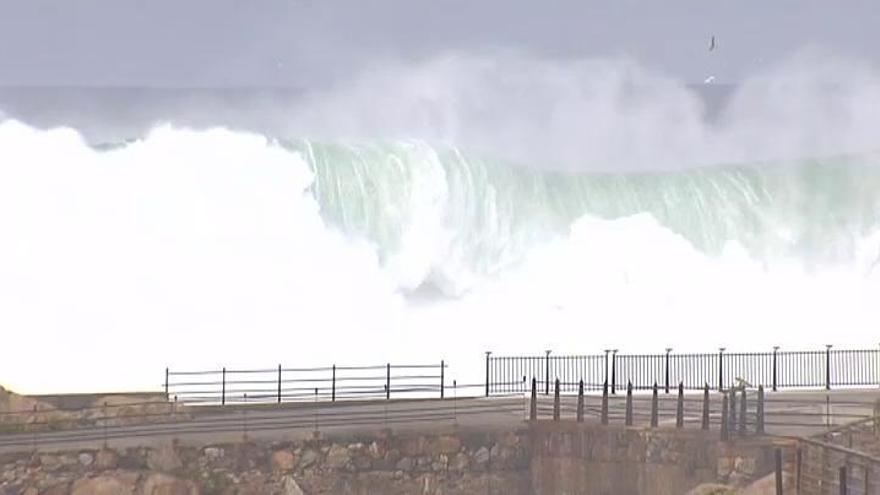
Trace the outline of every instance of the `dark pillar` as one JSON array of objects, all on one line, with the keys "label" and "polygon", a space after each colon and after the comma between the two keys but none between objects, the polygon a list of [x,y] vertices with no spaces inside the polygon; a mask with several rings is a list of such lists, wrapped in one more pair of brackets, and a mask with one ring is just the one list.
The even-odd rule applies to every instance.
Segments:
[{"label": "dark pillar", "polygon": [[778,352],[779,346],[773,346],[772,365],[772,391],[777,391],[778,378],[778,368],[777,364],[778,358]]},{"label": "dark pillar", "polygon": [[763,386],[759,386],[758,391],[757,406],[756,429],[757,434],[761,435],[765,433],[764,416],[764,391]]},{"label": "dark pillar", "polygon": [[553,417],[554,421],[558,421],[560,418],[560,381],[557,377],[554,384],[554,396],[553,413]]},{"label": "dark pillar", "polygon": [[584,381],[580,379],[579,384],[578,392],[577,413],[576,418],[578,422],[583,422],[584,416]]},{"label": "dark pillar", "polygon": [[633,408],[632,399],[632,383],[628,381],[627,388],[626,396],[625,417],[625,426],[632,426],[633,422],[633,413],[632,406]]},{"label": "dark pillar", "polygon": [[537,385],[536,378],[533,377],[531,384],[530,410],[529,418],[533,421],[537,420]]},{"label": "dark pillar", "polygon": [[676,415],[676,427],[681,429],[684,425],[684,393],[683,382],[680,382],[678,388],[678,395]]},{"label": "dark pillar", "polygon": [[609,395],[608,384],[606,381],[603,385],[603,390],[601,408],[601,424],[608,425],[608,401]]},{"label": "dark pillar", "polygon": [[545,395],[549,395],[550,373],[550,357],[551,350],[545,350]]},{"label": "dark pillar", "polygon": [[490,394],[490,359],[491,351],[486,351],[485,354],[485,395],[487,398]]},{"label": "dark pillar", "polygon": [[830,391],[831,385],[831,351],[832,345],[826,345],[826,389]]},{"label": "dark pillar", "polygon": [[[443,399],[445,394],[445,361],[441,359],[440,370],[440,398]],[[335,374],[335,365],[334,367],[334,376]]]},{"label": "dark pillar", "polygon": [[658,387],[656,382],[653,387],[652,394],[651,419],[651,427],[657,427],[659,422],[658,417]]},{"label": "dark pillar", "polygon": [[611,394],[616,394],[616,353],[619,351],[616,349],[612,349],[611,370]]},{"label": "dark pillar", "polygon": [[701,426],[702,430],[709,430],[710,397],[709,392],[709,387],[708,383],[705,383],[704,388],[703,398],[702,419]]},{"label": "dark pillar", "polygon": [[671,348],[666,348],[665,361],[665,393],[669,395],[670,389],[670,356]]}]

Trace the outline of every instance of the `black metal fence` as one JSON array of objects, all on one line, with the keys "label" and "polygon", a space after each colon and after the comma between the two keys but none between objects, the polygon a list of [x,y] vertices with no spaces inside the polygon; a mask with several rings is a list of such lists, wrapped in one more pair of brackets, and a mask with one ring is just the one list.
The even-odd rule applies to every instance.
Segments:
[{"label": "black metal fence", "polygon": [[415,397],[443,397],[447,388],[445,381],[446,364],[442,360],[439,364],[405,365],[388,364],[364,366],[333,366],[306,368],[286,368],[280,365],[272,369],[222,369],[203,371],[173,371],[166,368],[165,372],[164,391],[169,399],[189,404],[266,403],[276,403],[311,400],[358,400]]},{"label": "black metal fence", "polygon": [[490,353],[486,353],[486,395],[515,392],[522,393],[528,391],[529,380],[536,378],[544,394],[549,394],[552,382],[559,378],[563,391],[576,391],[579,381],[583,380],[587,390],[599,390],[607,383],[612,394],[632,383],[634,390],[649,390],[656,384],[666,393],[681,384],[688,390],[699,390],[708,385],[719,390],[741,385],[752,387],[762,385],[773,391],[782,389],[880,386],[880,349],[852,349],[838,350],[826,345],[825,350],[781,351],[776,346],[771,352],[755,353],[728,353],[724,347],[713,353],[699,353],[677,354],[668,349],[662,354],[624,354],[614,350],[606,350],[603,354],[557,356],[548,351],[542,356],[494,356]]}]

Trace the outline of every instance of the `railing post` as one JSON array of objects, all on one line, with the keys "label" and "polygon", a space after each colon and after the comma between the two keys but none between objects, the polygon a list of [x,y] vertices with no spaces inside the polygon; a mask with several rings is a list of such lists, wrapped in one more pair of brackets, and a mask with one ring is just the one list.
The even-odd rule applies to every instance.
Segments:
[{"label": "railing post", "polygon": [[720,436],[722,441],[726,441],[729,439],[728,420],[728,398],[727,394],[722,392],[721,424]]},{"label": "railing post", "polygon": [[703,393],[703,404],[702,413],[701,430],[708,430],[710,425],[709,426],[710,412],[710,402],[709,387],[708,383],[705,383]]},{"label": "railing post", "polygon": [[336,393],[336,365],[334,364],[332,365],[331,388],[331,401],[335,403]]},{"label": "railing post", "polygon": [[577,413],[576,418],[577,422],[583,422],[584,416],[584,381],[581,379],[579,382],[578,392]]},{"label": "railing post", "polygon": [[779,346],[773,346],[772,363],[772,391],[776,392],[777,390],[778,379],[777,368],[778,370],[777,363]]},{"label": "railing post", "polygon": [[739,431],[741,436],[745,436],[746,432],[747,421],[747,392],[744,384],[741,389],[741,400],[740,404],[739,425]]},{"label": "railing post", "polygon": [[658,417],[658,387],[655,381],[652,390],[651,417],[650,423],[651,427],[657,427],[659,422]]},{"label": "railing post", "polygon": [[222,373],[221,400],[221,405],[225,405],[225,400],[226,378],[226,369],[224,366],[222,369]]},{"label": "railing post", "polygon": [[550,379],[550,357],[551,350],[545,350],[545,395],[549,395]]},{"label": "railing post", "polygon": [[558,378],[555,380],[554,391],[553,418],[554,421],[559,421],[560,417],[560,381]]},{"label": "railing post", "polygon": [[167,366],[165,369],[165,377],[164,388],[166,400],[169,400],[169,369]]},{"label": "railing post", "polygon": [[672,350],[672,348],[666,348],[665,361],[665,393],[669,395],[670,389],[670,353]]},{"label": "railing post", "polygon": [[601,408],[601,424],[608,425],[608,414],[609,410],[608,405],[608,395],[609,391],[607,381],[603,385],[603,390]]},{"label": "railing post", "polygon": [[443,399],[444,397],[445,389],[444,391],[445,371],[445,361],[441,359],[440,370],[440,398]]},{"label": "railing post", "polygon": [[609,354],[611,350],[609,349],[605,349],[604,352],[605,356],[604,357],[604,378],[603,383],[607,384],[608,382],[609,384]]},{"label": "railing post", "polygon": [[723,358],[725,347],[719,347],[719,365],[718,369],[719,373],[718,378],[718,390],[723,392]]},{"label": "railing post", "polygon": [[618,351],[617,349],[612,349],[611,368],[611,394],[616,394],[616,355]]},{"label": "railing post", "polygon": [[831,351],[832,345],[826,343],[826,389],[829,390],[831,389]]},{"label": "railing post", "polygon": [[626,397],[625,420],[625,426],[633,426],[633,418],[632,387],[632,383],[628,381],[627,386]]},{"label": "railing post", "polygon": [[277,402],[279,405],[282,401],[282,367],[279,363],[277,371]]},{"label": "railing post", "polygon": [[847,469],[846,465],[839,467],[839,491],[840,495],[848,495],[847,484]]},{"label": "railing post", "polygon": [[491,351],[485,351],[485,396],[489,398],[490,392],[490,357],[492,353]]},{"label": "railing post", "polygon": [[390,388],[391,372],[391,367],[390,363],[387,363],[386,368],[386,400],[390,399],[391,386]]},{"label": "railing post", "polygon": [[760,385],[758,389],[757,408],[757,416],[756,420],[757,424],[756,430],[759,435],[763,435],[765,433],[764,402],[764,390],[763,385]]},{"label": "railing post", "polygon": [[783,484],[782,461],[782,451],[778,447],[775,451],[775,493],[778,495],[783,495]]},{"label": "railing post", "polygon": [[678,388],[678,397],[676,415],[676,427],[681,429],[684,425],[684,391],[683,382],[680,382]]},{"label": "railing post", "polygon": [[531,386],[530,409],[529,418],[533,421],[537,419],[537,382],[535,377],[533,377],[531,382]]}]

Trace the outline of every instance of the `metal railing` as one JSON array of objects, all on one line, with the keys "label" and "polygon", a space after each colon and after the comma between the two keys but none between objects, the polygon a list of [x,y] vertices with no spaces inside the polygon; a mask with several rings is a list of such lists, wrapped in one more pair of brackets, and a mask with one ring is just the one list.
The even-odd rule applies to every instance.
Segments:
[{"label": "metal railing", "polygon": [[561,380],[563,391],[575,391],[579,381],[584,380],[586,390],[599,390],[607,383],[613,395],[630,383],[635,390],[649,390],[656,384],[667,394],[680,383],[688,390],[700,390],[707,385],[718,390],[723,390],[743,384],[755,387],[761,384],[771,390],[802,388],[824,388],[880,386],[880,349],[834,349],[829,345],[824,350],[782,351],[776,346],[771,352],[748,353],[730,353],[721,347],[717,352],[677,354],[667,348],[663,354],[626,354],[609,349],[602,354],[557,356],[546,350],[544,355],[520,356],[496,356],[486,352],[485,394],[520,392],[527,392],[529,379],[536,379],[545,395],[550,395],[551,383],[557,378]]},{"label": "metal railing", "polygon": [[439,364],[379,365],[357,366],[332,366],[305,368],[288,368],[281,365],[271,369],[233,369],[223,368],[215,370],[175,371],[166,368],[163,387],[167,397],[184,404],[275,403],[315,400],[361,400],[415,397],[444,397],[446,389],[445,373],[448,366],[442,360]]}]

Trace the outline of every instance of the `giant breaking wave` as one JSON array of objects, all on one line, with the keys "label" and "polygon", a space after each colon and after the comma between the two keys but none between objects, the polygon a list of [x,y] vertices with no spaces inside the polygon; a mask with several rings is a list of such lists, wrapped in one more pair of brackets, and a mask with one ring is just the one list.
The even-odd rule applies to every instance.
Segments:
[{"label": "giant breaking wave", "polygon": [[[499,136],[471,141],[491,131],[449,110],[473,100],[447,94],[409,94],[399,88],[426,88],[405,78],[395,90],[406,104],[380,123],[381,136],[365,136],[362,125],[348,125],[338,138],[299,129],[312,117],[323,130],[334,127],[316,117],[318,108],[344,119],[381,115],[369,103],[348,113],[332,110],[388,85],[363,82],[351,94],[315,97],[293,121],[296,132],[271,136],[219,128],[195,130],[162,124],[138,139],[95,147],[71,129],[40,130],[12,120],[0,122],[0,319],[6,352],[0,362],[0,379],[25,392],[157,387],[163,367],[269,366],[278,363],[448,361],[460,383],[478,378],[482,350],[532,352],[543,349],[588,353],[611,347],[635,351],[784,346],[874,345],[880,317],[880,156],[875,152],[878,92],[875,77],[856,101],[818,103],[833,128],[819,140],[821,119],[804,120],[805,111],[765,110],[776,118],[756,122],[747,97],[713,129],[688,113],[694,105],[684,102],[681,116],[650,98],[623,99],[615,84],[631,87],[628,76],[603,77],[601,84],[580,73],[567,77],[559,67],[538,81],[502,78],[502,88],[514,95],[538,87],[541,102],[574,97],[558,90],[582,83],[595,90],[576,97],[577,110],[603,107],[580,127],[591,139],[560,152],[560,133],[571,138],[575,113],[526,111],[498,117]],[[461,87],[460,71],[444,62],[431,89]],[[409,116],[422,123],[424,97],[431,116],[446,115],[407,137],[400,135]],[[464,87],[473,90],[493,74],[467,65]],[[784,124],[784,143],[774,148],[764,134]],[[572,167],[571,160],[601,160],[604,167]],[[48,364],[67,371],[64,377],[41,375]],[[512,142],[521,152],[506,153],[502,143]],[[669,148],[656,135],[676,136]],[[631,132],[634,121],[651,125]],[[621,135],[605,144],[615,128]]]}]

